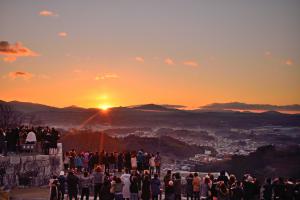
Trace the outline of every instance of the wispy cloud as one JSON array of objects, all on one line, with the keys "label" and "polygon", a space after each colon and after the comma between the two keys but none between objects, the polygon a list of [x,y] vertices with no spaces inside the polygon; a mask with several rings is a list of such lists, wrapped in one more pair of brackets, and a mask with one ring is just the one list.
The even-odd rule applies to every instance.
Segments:
[{"label": "wispy cloud", "polygon": [[39,12],[40,17],[41,16],[48,17],[56,17],[59,15],[51,11],[47,10],[43,10]]},{"label": "wispy cloud", "polygon": [[138,62],[145,62],[144,58],[139,56],[138,56],[134,58],[136,59],[135,60]]},{"label": "wispy cloud", "polygon": [[68,35],[67,32],[60,32],[59,31],[58,36],[62,37],[66,37]]},{"label": "wispy cloud", "polygon": [[119,78],[119,76],[115,74],[107,74],[103,75],[98,75],[93,79],[97,81],[100,80],[111,79],[115,79]]},{"label": "wispy cloud", "polygon": [[196,67],[200,65],[195,61],[184,61],[183,64],[187,66],[189,66]]},{"label": "wispy cloud", "polygon": [[170,65],[174,65],[175,64],[173,60],[171,58],[167,58],[164,60],[165,64]]},{"label": "wispy cloud", "polygon": [[0,41],[0,55],[3,55],[7,57],[2,60],[9,62],[12,62],[16,60],[16,57],[23,56],[23,57],[30,56],[38,56],[38,54],[37,53],[22,45],[22,43],[18,42],[14,44],[10,44],[9,42],[5,41]]},{"label": "wispy cloud", "polygon": [[269,51],[265,51],[264,54],[266,57],[271,57],[272,55],[273,54]]},{"label": "wispy cloud", "polygon": [[16,61],[16,57],[14,56],[7,56],[9,57],[4,57],[3,60],[4,62],[11,63],[15,61]]},{"label": "wispy cloud", "polygon": [[295,64],[294,63],[293,60],[289,59],[288,58],[285,62],[285,65],[291,66]]},{"label": "wispy cloud", "polygon": [[20,71],[16,71],[14,72],[10,72],[8,75],[8,77],[12,80],[16,80],[14,79],[20,78],[24,80],[28,80],[32,78],[34,75],[28,72]]}]

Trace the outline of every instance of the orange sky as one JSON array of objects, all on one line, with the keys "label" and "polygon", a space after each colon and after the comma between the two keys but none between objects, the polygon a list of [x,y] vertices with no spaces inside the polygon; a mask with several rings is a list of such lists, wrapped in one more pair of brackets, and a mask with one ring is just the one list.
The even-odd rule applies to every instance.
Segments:
[{"label": "orange sky", "polygon": [[88,5],[81,1],[75,0],[71,3],[48,0],[40,2],[30,1],[7,1],[0,2],[0,99],[8,101],[14,100],[34,102],[61,107],[76,105],[84,107],[115,106],[122,106],[151,103],[185,105],[189,108],[195,108],[209,103],[238,101],[248,103],[262,103],[282,105],[300,103],[300,76],[299,1],[289,0],[280,2],[268,0],[264,1],[238,2],[231,0],[225,3],[205,0],[197,1],[191,0],[188,4],[178,0],[170,2],[157,0],[146,2],[130,0],[120,2],[114,1],[109,2],[92,0]]}]

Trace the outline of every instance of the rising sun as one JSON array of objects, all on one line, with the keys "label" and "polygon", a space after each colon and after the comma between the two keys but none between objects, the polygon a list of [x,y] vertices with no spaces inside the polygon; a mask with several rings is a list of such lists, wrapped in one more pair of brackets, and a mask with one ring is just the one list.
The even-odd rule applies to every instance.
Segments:
[{"label": "rising sun", "polygon": [[113,106],[111,106],[107,104],[101,104],[97,107],[100,109],[104,111],[105,111],[111,108]]}]

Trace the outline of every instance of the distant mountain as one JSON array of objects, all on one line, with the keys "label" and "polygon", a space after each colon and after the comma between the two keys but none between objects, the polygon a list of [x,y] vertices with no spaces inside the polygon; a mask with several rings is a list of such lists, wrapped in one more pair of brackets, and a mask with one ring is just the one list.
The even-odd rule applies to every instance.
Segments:
[{"label": "distant mountain", "polygon": [[299,104],[289,105],[280,105],[260,104],[249,104],[237,102],[232,102],[230,103],[215,103],[207,105],[201,107],[201,109],[218,110],[244,110],[263,111],[299,111],[300,113],[300,106]]},{"label": "distant mountain", "polygon": [[0,102],[0,104],[4,104],[11,105],[17,111],[23,112],[26,115],[33,115],[41,122],[46,125],[73,126],[78,126],[82,127],[87,126],[102,125],[117,126],[140,127],[189,127],[238,128],[248,128],[260,126],[300,126],[300,114],[289,114],[274,112],[257,113],[249,112],[228,111],[224,112],[221,110],[210,110],[194,111],[174,109],[154,104],[149,104],[131,107],[115,107],[105,112],[104,112],[97,108],[82,108],[74,106],[62,108],[58,108],[39,104],[13,101],[11,102]]},{"label": "distant mountain", "polygon": [[131,108],[140,110],[153,111],[175,111],[179,110],[175,108],[168,105],[164,105],[150,104],[146,104],[142,105],[139,105],[131,107]]},{"label": "distant mountain", "polygon": [[58,109],[58,108],[41,104],[34,103],[28,102],[10,101],[11,102],[0,101],[0,104],[8,105],[12,107],[14,109],[21,112],[27,113],[34,112],[49,111],[53,111]]}]

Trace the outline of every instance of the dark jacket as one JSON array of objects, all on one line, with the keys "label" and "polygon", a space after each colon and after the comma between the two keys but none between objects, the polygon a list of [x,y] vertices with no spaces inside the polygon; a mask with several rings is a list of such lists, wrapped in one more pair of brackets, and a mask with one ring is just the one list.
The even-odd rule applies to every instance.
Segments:
[{"label": "dark jacket", "polygon": [[161,183],[159,179],[157,178],[153,178],[151,181],[151,187],[152,195],[159,195],[160,193],[160,187]]}]

